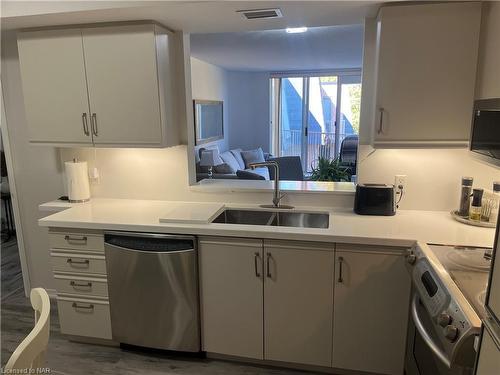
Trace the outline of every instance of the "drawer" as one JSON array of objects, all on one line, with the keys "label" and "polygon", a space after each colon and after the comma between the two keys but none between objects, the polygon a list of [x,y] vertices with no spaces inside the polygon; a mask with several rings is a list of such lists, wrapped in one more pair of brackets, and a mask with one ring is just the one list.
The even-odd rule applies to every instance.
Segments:
[{"label": "drawer", "polygon": [[55,272],[77,273],[92,274],[97,274],[106,275],[106,264],[104,255],[74,253],[59,251],[51,251],[51,257],[52,267]]},{"label": "drawer", "polygon": [[87,251],[104,252],[104,238],[103,234],[79,231],[80,230],[62,231],[58,231],[51,229],[49,232],[49,242],[51,248],[68,249]]},{"label": "drawer", "polygon": [[101,298],[108,298],[108,287],[106,278],[90,277],[79,275],[61,274],[57,273],[54,276],[57,293],[79,294],[89,297],[95,296]]},{"label": "drawer", "polygon": [[89,337],[105,339],[112,339],[109,302],[101,300],[78,298],[70,296],[58,295],[57,301],[61,331],[63,334]]}]

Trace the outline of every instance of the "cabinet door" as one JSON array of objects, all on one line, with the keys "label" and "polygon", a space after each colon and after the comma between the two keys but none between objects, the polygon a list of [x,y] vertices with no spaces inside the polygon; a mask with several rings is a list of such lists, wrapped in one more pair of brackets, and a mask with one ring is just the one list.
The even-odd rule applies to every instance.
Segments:
[{"label": "cabinet door", "polygon": [[231,238],[213,238],[207,237],[199,240],[200,289],[201,297],[202,325],[202,347],[204,351],[221,354],[258,359],[263,359],[263,257],[262,240]]},{"label": "cabinet door", "polygon": [[83,54],[81,30],[76,28],[69,30],[60,30],[25,32],[19,33],[18,40],[19,58],[24,100],[29,132],[30,142],[45,143],[92,144],[92,138],[84,123],[89,111]]},{"label": "cabinet door", "polygon": [[331,367],[332,351],[333,278],[334,268],[334,260],[333,245],[306,243],[271,241],[265,241],[265,266],[266,274],[264,291],[265,353],[265,359],[270,360]]},{"label": "cabinet door", "polygon": [[104,145],[122,144],[143,145],[162,144],[162,130],[160,113],[154,26],[150,25],[132,25],[109,27],[86,28],[82,30],[90,103],[96,133],[94,137],[95,144]]},{"label": "cabinet door", "polygon": [[337,245],[334,308],[333,353],[333,367],[384,374],[403,374],[410,293],[410,278],[406,271],[404,254],[402,250],[393,253],[381,249],[352,247],[345,245]]},{"label": "cabinet door", "polygon": [[488,375],[497,374],[500,370],[500,337],[495,337],[500,333],[498,329],[495,335],[494,330],[495,324],[484,324],[481,340],[481,343],[476,366],[476,375]]},{"label": "cabinet door", "polygon": [[455,3],[453,4],[432,4],[383,7],[379,15],[378,63],[375,126],[375,142],[414,142],[418,143],[435,142],[465,142],[469,139],[476,72],[481,8],[480,3]]}]

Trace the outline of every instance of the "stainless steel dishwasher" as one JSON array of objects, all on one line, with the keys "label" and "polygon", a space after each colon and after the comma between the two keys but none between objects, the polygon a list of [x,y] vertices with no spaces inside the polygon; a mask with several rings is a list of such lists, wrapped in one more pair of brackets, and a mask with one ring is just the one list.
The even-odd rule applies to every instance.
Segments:
[{"label": "stainless steel dishwasher", "polygon": [[195,237],[171,235],[126,232],[105,232],[105,250],[108,280],[108,287],[111,315],[112,335],[114,341],[121,343],[159,349],[193,352],[200,352],[200,338],[197,253]]}]

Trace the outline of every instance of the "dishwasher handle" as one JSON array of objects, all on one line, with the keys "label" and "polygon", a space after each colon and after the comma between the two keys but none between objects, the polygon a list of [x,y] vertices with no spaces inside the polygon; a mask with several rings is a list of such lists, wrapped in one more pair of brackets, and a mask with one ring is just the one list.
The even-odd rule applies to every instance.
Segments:
[{"label": "dishwasher handle", "polygon": [[172,254],[187,253],[196,251],[196,249],[194,248],[182,250],[166,250],[162,251],[154,250],[148,250],[138,249],[126,247],[119,246],[108,243],[105,243],[105,247],[108,248],[112,248],[117,249],[123,251],[139,252],[146,253],[167,254]]},{"label": "dishwasher handle", "polygon": [[148,233],[118,232],[105,232],[105,247],[117,248],[117,249],[141,252],[168,253],[174,253],[194,251],[196,250],[196,238],[193,236],[179,236]]}]

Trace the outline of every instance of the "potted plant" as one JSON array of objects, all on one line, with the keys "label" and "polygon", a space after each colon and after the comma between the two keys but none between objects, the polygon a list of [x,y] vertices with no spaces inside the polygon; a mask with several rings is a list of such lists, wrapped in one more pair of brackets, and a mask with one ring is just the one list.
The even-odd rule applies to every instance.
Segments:
[{"label": "potted plant", "polygon": [[326,181],[345,182],[349,182],[351,179],[350,171],[349,167],[342,165],[338,158],[332,159],[325,158],[320,156],[318,159],[317,166],[312,168],[312,171],[310,179],[316,181]]}]

